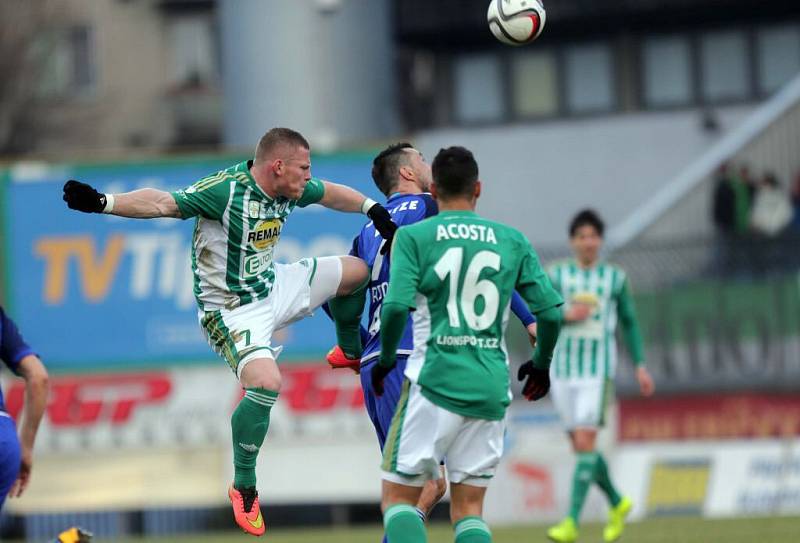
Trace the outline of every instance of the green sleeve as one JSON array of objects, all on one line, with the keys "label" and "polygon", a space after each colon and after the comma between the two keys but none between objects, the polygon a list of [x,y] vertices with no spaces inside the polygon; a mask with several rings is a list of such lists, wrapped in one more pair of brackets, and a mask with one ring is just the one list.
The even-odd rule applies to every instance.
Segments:
[{"label": "green sleeve", "polygon": [[561,312],[557,307],[552,307],[536,314],[537,320],[537,338],[535,351],[533,357],[533,362],[535,367],[543,369],[549,368],[557,341],[561,326],[562,319]]},{"label": "green sleeve", "polygon": [[409,308],[401,304],[388,302],[383,302],[381,310],[381,354],[378,363],[382,366],[387,367],[392,367],[395,363],[397,350],[404,334],[405,329],[408,320]]},{"label": "green sleeve", "polygon": [[297,202],[297,206],[302,208],[312,204],[318,203],[323,198],[325,191],[324,182],[318,178],[312,178],[306,185],[303,193],[301,197]]},{"label": "green sleeve", "polygon": [[416,295],[420,280],[420,266],[414,238],[409,233],[409,229],[399,229],[395,235],[392,247],[389,286],[384,303],[396,303],[411,309],[416,307]]},{"label": "green sleeve", "polygon": [[533,359],[535,367],[549,368],[560,330],[562,318],[559,308],[563,303],[563,299],[553,286],[548,275],[541,266],[538,256],[525,238],[521,249],[523,257],[519,274],[516,285],[516,290],[526,302],[537,320],[537,341]]},{"label": "green sleeve", "polygon": [[231,189],[230,184],[226,178],[220,178],[218,173],[214,175],[204,178],[189,187],[171,193],[178,207],[183,219],[198,216],[214,220],[220,220],[227,206]]},{"label": "green sleeve", "polygon": [[523,255],[519,273],[515,288],[528,305],[531,312],[538,317],[539,313],[548,309],[561,306],[563,302],[561,295],[553,287],[550,279],[541,266],[538,256],[525,238],[521,250]]},{"label": "green sleeve", "polygon": [[416,307],[415,301],[420,279],[418,256],[414,240],[407,230],[397,230],[392,247],[389,288],[383,303],[381,313],[381,356],[379,362],[382,366],[389,367],[393,365],[395,361],[397,349],[401,341],[407,322],[409,310]]},{"label": "green sleeve", "polygon": [[624,339],[635,365],[638,367],[644,365],[644,348],[633,301],[627,279],[625,279],[619,294],[617,310],[619,321],[621,325]]}]

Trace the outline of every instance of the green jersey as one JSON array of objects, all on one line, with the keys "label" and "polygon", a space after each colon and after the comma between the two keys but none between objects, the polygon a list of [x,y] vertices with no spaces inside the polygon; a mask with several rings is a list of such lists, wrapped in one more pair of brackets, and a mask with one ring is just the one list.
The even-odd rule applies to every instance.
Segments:
[{"label": "green jersey", "polygon": [[246,161],[203,178],[187,188],[172,193],[183,218],[196,217],[191,257],[194,280],[194,292],[199,308],[205,311],[212,311],[224,308],[231,309],[268,296],[273,286],[275,275],[273,256],[285,222],[295,207],[304,207],[321,200],[324,194],[323,182],[315,178],[309,181],[300,200],[291,200],[283,197],[271,198],[258,186],[249,171],[252,161]]},{"label": "green jersey", "polygon": [[383,307],[395,304],[414,309],[412,316],[414,349],[407,362],[406,377],[420,386],[423,394],[432,402],[453,412],[469,417],[496,420],[502,419],[511,398],[507,351],[504,337],[512,293],[516,289],[535,314],[563,303],[540,264],[538,257],[525,237],[515,229],[483,218],[470,211],[445,211],[434,217],[398,230],[391,254],[391,279]]},{"label": "green jersey", "polygon": [[590,315],[586,320],[577,322],[564,322],[554,355],[551,374],[557,378],[613,378],[616,372],[617,360],[617,348],[615,334],[618,322],[622,322],[634,360],[638,364],[643,361],[642,347],[625,272],[621,268],[602,261],[589,269],[582,269],[575,260],[565,260],[551,265],[548,269],[553,285],[559,290],[566,301],[565,310],[578,303],[587,304],[591,309]]}]

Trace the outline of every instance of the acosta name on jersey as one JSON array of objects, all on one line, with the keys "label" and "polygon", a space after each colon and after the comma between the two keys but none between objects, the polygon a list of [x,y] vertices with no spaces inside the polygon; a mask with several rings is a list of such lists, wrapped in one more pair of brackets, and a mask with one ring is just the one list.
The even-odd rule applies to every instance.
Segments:
[{"label": "acosta name on jersey", "polygon": [[451,223],[446,225],[440,223],[437,227],[436,241],[456,239],[462,239],[497,244],[497,240],[493,228],[483,225]]}]

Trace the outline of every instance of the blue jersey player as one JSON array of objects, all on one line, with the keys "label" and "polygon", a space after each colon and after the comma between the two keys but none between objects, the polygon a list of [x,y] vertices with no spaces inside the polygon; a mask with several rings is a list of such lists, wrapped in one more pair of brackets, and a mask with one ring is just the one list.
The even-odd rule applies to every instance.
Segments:
[{"label": "blue jersey player", "polygon": [[[332,312],[336,319],[338,345],[328,354],[327,360],[333,368],[349,367],[360,372],[361,382],[368,414],[375,428],[382,449],[400,396],[407,358],[413,351],[413,326],[407,325],[397,351],[397,366],[383,379],[384,393],[378,397],[372,389],[371,374],[380,354],[380,317],[382,302],[388,288],[390,266],[384,241],[369,222],[354,240],[351,255],[363,258],[372,272],[361,298],[339,299],[330,302]],[[418,222],[438,213],[437,203],[427,192],[432,181],[431,169],[419,152],[409,143],[399,143],[388,147],[377,156],[373,163],[372,176],[377,186],[389,199],[385,205],[395,223],[400,227]],[[444,479],[428,482],[417,505],[423,520],[445,491]],[[515,294],[511,308],[527,328],[531,337],[535,338],[535,320],[522,299]],[[364,293],[369,301],[369,323],[366,331],[358,325],[364,304]],[[352,307],[341,307],[348,302]],[[345,313],[348,319],[340,319]]]},{"label": "blue jersey player", "polygon": [[0,358],[7,367],[26,381],[25,404],[25,412],[18,438],[14,422],[6,410],[1,390],[0,394],[0,508],[1,510],[6,496],[19,497],[24,491],[30,479],[32,464],[32,452],[37,431],[46,406],[48,387],[48,376],[43,364],[22,338],[15,324],[0,306]]}]

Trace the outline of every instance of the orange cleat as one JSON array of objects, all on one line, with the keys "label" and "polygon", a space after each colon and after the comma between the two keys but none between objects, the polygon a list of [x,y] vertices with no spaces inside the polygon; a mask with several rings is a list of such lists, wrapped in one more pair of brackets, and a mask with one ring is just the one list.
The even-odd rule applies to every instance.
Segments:
[{"label": "orange cleat", "polygon": [[228,490],[228,494],[233,506],[234,516],[237,523],[246,533],[256,536],[260,536],[265,533],[266,527],[259,506],[258,494],[254,487],[249,487],[240,491],[231,485]]},{"label": "orange cleat", "polygon": [[326,359],[332,369],[349,368],[357,374],[360,374],[360,358],[351,359],[347,357],[340,347],[337,345],[330,350],[326,356]]}]

